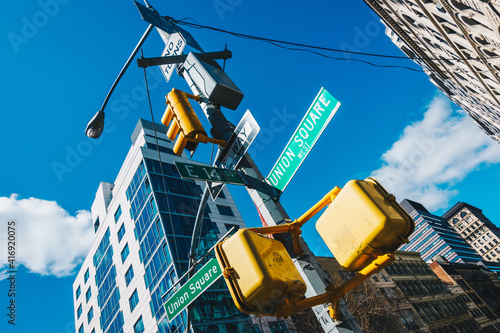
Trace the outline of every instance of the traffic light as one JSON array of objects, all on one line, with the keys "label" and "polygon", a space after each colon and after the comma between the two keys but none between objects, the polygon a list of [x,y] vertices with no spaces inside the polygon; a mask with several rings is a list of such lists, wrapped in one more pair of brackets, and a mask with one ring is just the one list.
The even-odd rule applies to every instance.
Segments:
[{"label": "traffic light", "polygon": [[317,230],[334,256],[343,268],[349,271],[362,269],[372,262],[375,258],[394,251],[401,245],[408,242],[408,238],[414,230],[414,221],[408,214],[396,201],[394,195],[390,194],[373,178],[368,178],[363,181],[359,180],[351,180],[345,185],[318,220],[316,224]]},{"label": "traffic light", "polygon": [[193,154],[197,147],[199,142],[205,143],[209,142],[221,145],[225,144],[224,140],[219,140],[208,137],[201,123],[191,105],[188,99],[189,98],[199,101],[199,97],[192,95],[176,89],[174,89],[166,95],[167,104],[167,108],[161,120],[165,126],[170,126],[167,132],[167,137],[173,141],[178,136],[174,144],[173,150],[175,154],[180,156],[185,148]]},{"label": "traffic light", "polygon": [[[394,261],[393,252],[402,244],[408,242],[408,238],[414,230],[415,225],[413,220],[396,201],[394,196],[390,194],[373,178],[362,180],[351,180],[342,189],[335,187],[304,214],[293,222],[257,228],[241,229],[233,236],[216,245],[215,253],[234,301],[239,310],[248,314],[282,317],[286,317],[298,311],[331,302],[330,313],[334,319],[340,320],[339,301],[343,296]],[[329,285],[323,294],[308,298],[303,297],[306,291],[306,286],[283,244],[279,241],[262,236],[266,234],[291,233],[293,243],[293,252],[300,258],[303,254],[300,242],[301,226],[326,207],[316,224],[316,228],[341,266],[348,271],[359,270],[356,274],[340,286]]]},{"label": "traffic light", "polygon": [[248,314],[271,316],[276,316],[276,308],[283,304],[288,304],[302,298],[306,290],[306,285],[282,243],[276,240],[266,237],[245,229],[241,229],[231,237],[216,246],[216,257],[223,270],[225,279],[233,299],[239,310]]}]

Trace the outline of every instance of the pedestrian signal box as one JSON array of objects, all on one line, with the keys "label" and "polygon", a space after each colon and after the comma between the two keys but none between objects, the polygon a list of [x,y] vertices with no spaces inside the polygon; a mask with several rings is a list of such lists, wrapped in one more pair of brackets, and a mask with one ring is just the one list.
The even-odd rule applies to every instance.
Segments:
[{"label": "pedestrian signal box", "polygon": [[240,311],[249,314],[269,316],[274,316],[278,305],[297,301],[305,295],[306,285],[282,243],[245,229],[241,229],[231,237],[216,246],[216,256],[223,270],[224,277],[236,305]]},{"label": "pedestrian signal box", "polygon": [[316,226],[317,230],[334,256],[345,270],[350,271],[362,269],[379,256],[395,251],[401,245],[408,242],[408,238],[414,230],[415,225],[413,220],[408,214],[396,201],[394,196],[390,194],[373,178],[368,178],[363,181],[359,180],[351,180],[346,184],[318,220]]}]

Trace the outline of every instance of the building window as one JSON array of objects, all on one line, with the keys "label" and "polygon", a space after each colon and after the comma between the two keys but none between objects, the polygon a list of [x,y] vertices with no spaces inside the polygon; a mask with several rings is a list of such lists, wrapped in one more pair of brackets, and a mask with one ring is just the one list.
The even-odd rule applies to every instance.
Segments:
[{"label": "building window", "polygon": [[122,224],[117,234],[118,240],[119,243],[123,237],[125,233],[125,229],[124,224]]},{"label": "building window", "polygon": [[122,263],[124,263],[129,254],[129,252],[128,243],[127,243],[121,253],[121,257]]},{"label": "building window", "polygon": [[144,332],[144,325],[142,319],[142,315],[136,323],[135,322],[134,329],[134,333],[140,333]]},{"label": "building window", "polygon": [[231,207],[220,205],[216,205],[218,210],[221,215],[232,216],[234,216],[234,214],[231,208]]},{"label": "building window", "polygon": [[227,231],[232,230],[230,229],[234,227],[233,231],[231,232],[231,236],[232,235],[237,232],[240,228],[240,226],[239,225],[231,224],[226,224],[226,223],[224,224],[227,230]]},{"label": "building window", "polygon": [[118,206],[118,207],[114,215],[115,223],[118,221],[122,213],[121,206]]},{"label": "building window", "polygon": [[77,319],[80,318],[80,317],[82,313],[82,306],[81,303],[77,310]]},{"label": "building window", "polygon": [[132,295],[129,300],[130,310],[132,312],[136,306],[138,304],[139,300],[137,292],[137,290],[136,289]]},{"label": "building window", "polygon": [[82,323],[78,330],[78,333],[84,333],[83,327],[83,323]]},{"label": "building window", "polygon": [[96,233],[98,229],[100,224],[99,219],[99,217],[97,217],[96,221],[94,223],[94,232]]},{"label": "building window", "polygon": [[460,213],[460,217],[462,217],[462,218],[466,216],[468,214],[464,211]]},{"label": "building window", "polygon": [[84,275],[84,282],[85,284],[88,280],[89,276],[89,269],[87,269]]},{"label": "building window", "polygon": [[93,308],[92,306],[87,314],[88,323],[90,323],[93,317]]},{"label": "building window", "polygon": [[86,302],[88,302],[91,296],[91,287],[89,287],[85,295],[86,299]]},{"label": "building window", "polygon": [[127,287],[133,278],[134,276],[134,274],[132,264],[128,270],[127,271],[125,275],[126,285]]},{"label": "building window", "polygon": [[75,297],[76,295],[75,299],[77,300],[79,297],[81,293],[81,289],[79,285],[75,293]]}]

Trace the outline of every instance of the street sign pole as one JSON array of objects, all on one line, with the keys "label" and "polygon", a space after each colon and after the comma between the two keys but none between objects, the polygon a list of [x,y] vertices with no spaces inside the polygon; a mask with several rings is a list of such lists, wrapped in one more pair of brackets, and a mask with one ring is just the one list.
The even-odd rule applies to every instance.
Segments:
[{"label": "street sign pole", "polygon": [[[273,190],[249,155],[245,153],[238,165],[238,170],[245,174],[248,181],[246,187],[250,196],[267,225],[271,226],[285,223],[291,221]],[[312,297],[324,293],[328,283],[327,275],[319,265],[314,255],[308,248],[306,243],[301,239],[304,255],[298,259],[293,252],[291,238],[278,233],[275,238],[283,242],[294,261],[307,286],[306,297]],[[193,94],[198,95],[202,98],[201,106],[212,127],[211,133],[214,138],[229,141],[235,128],[225,117],[220,110],[211,103],[200,88],[196,86],[186,70],[180,73],[185,79]],[[313,311],[324,331],[330,333],[340,333],[338,327],[342,327],[343,332],[363,332],[343,302],[340,301],[340,310],[343,315],[344,321],[340,322],[334,320],[330,317],[328,306],[324,305],[314,307]],[[209,195],[205,191],[203,195]]]}]

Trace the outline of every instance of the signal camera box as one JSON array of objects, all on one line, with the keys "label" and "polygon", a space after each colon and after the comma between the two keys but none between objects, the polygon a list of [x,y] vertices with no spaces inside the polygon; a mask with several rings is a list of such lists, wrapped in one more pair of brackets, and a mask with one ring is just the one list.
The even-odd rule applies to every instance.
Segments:
[{"label": "signal camera box", "polygon": [[282,243],[245,229],[241,229],[231,237],[216,246],[216,256],[224,272],[225,279],[234,301],[240,311],[249,314],[273,316],[276,305],[286,303],[285,299],[291,302],[297,301],[305,295],[306,285]]},{"label": "signal camera box", "polygon": [[316,226],[317,230],[322,237],[334,256],[343,268],[348,271],[358,270],[365,267],[378,256],[395,251],[402,244],[408,242],[408,238],[414,230],[415,224],[413,220],[408,214],[396,201],[394,196],[390,194],[373,178],[368,178],[363,181],[359,180],[352,180],[348,182],[318,220]]},{"label": "signal camera box", "polygon": [[243,94],[226,73],[219,68],[201,60],[198,56],[191,52],[188,55],[184,63],[184,68],[189,74],[195,84],[199,87],[212,103],[234,110],[238,107],[243,98]]}]

